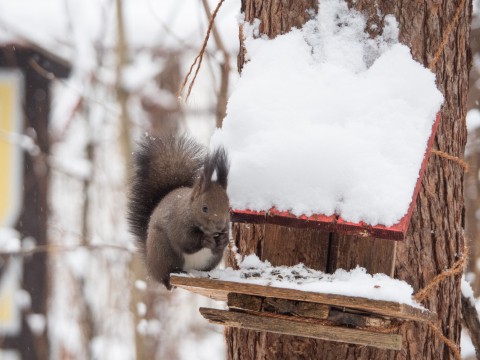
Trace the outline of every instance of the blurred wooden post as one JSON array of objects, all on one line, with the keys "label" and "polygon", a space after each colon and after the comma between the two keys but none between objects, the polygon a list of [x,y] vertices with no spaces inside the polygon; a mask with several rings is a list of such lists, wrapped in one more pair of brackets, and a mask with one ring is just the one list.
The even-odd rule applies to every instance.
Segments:
[{"label": "blurred wooden post", "polygon": [[[16,226],[22,238],[31,237],[35,240],[36,245],[47,245],[48,198],[49,166],[47,159],[50,147],[48,129],[50,106],[50,86],[52,77],[66,77],[69,72],[68,64],[50,54],[46,54],[38,50],[11,44],[0,48],[0,68],[18,69],[23,73],[24,79],[24,103],[23,103],[25,131],[33,137],[41,152],[38,156],[24,152],[24,190],[22,210]],[[46,321],[49,284],[47,267],[48,253],[37,253],[24,259],[23,282],[23,288],[30,294],[31,302],[31,308],[27,309],[27,313],[38,314],[45,316]],[[48,333],[46,328],[42,333],[33,333],[26,320],[26,312],[22,317],[21,332],[15,336],[7,337],[0,342],[0,348],[14,350],[18,352],[23,360],[32,359],[49,359],[49,350]]]}]

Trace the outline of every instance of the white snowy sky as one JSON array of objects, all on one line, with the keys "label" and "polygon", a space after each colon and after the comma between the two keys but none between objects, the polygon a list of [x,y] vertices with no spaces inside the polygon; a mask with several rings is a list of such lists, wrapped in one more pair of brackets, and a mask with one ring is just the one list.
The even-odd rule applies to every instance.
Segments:
[{"label": "white snowy sky", "polygon": [[[0,0],[0,41],[7,41],[18,36],[30,39],[67,58],[72,56],[72,43],[81,44],[76,48],[89,47],[93,41],[109,47],[116,44],[114,2],[102,0],[13,0]],[[123,0],[127,43],[135,47],[159,47],[172,50],[192,46],[198,46],[203,40],[207,22],[201,2],[194,0]],[[238,48],[238,27],[236,19],[240,7],[239,0],[229,0],[224,3],[218,14],[216,23],[229,49]],[[209,0],[211,11],[215,8],[217,1]]]}]

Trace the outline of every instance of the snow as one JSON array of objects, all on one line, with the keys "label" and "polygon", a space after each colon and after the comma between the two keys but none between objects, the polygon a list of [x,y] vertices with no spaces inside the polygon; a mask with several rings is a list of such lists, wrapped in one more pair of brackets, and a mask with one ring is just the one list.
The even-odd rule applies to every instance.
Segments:
[{"label": "snow", "polygon": [[413,289],[410,285],[403,281],[391,278],[384,274],[368,274],[364,268],[358,267],[349,271],[338,269],[333,274],[329,274],[308,268],[301,263],[291,267],[283,266],[272,266],[268,261],[262,262],[257,256],[252,254],[245,257],[239,265],[239,271],[231,268],[213,270],[209,272],[191,271],[192,275],[228,281],[270,286],[274,287],[294,289],[310,292],[333,294],[366,298],[375,300],[392,301],[420,308],[421,306],[412,299]]},{"label": "snow", "polygon": [[20,251],[21,246],[20,235],[15,229],[9,228],[0,228],[0,252],[13,252]]},{"label": "snow", "polygon": [[95,359],[134,359],[134,353],[130,345],[127,343],[122,342],[118,339],[111,339],[104,337],[95,337],[91,342],[91,351],[93,355],[92,358]]},{"label": "snow", "polygon": [[25,252],[30,252],[34,250],[37,245],[37,242],[34,237],[28,236],[22,239],[22,250]]},{"label": "snow", "polygon": [[125,89],[130,92],[136,92],[140,90],[143,85],[144,87],[146,83],[160,73],[163,68],[162,62],[152,58],[152,55],[146,52],[141,52],[135,56],[135,60],[124,69],[122,73],[123,80],[122,82]]},{"label": "snow", "polygon": [[142,319],[137,326],[137,330],[140,334],[144,335],[155,336],[159,336],[161,332],[162,328],[160,321],[156,319],[149,319],[151,320]]},{"label": "snow", "polygon": [[137,312],[140,317],[144,317],[145,316],[147,312],[147,308],[146,304],[142,302],[138,302],[137,305]]},{"label": "snow", "polygon": [[[462,358],[466,358],[464,359],[471,358],[475,358],[475,347],[474,347],[469,333],[466,329],[462,329],[461,340],[461,350]],[[475,304],[477,311],[477,313],[480,313],[480,299],[478,299],[472,304]],[[462,283],[462,293],[465,295],[463,288],[463,280]],[[472,297],[470,300],[472,301]]]},{"label": "snow", "polygon": [[470,302],[473,306],[475,306],[475,302],[474,293],[470,283],[465,279],[465,275],[463,275],[461,281],[461,289],[462,295],[466,297]]},{"label": "snow", "polygon": [[220,334],[223,337],[220,333],[214,333],[210,332],[208,335],[202,338],[187,339],[187,340],[183,342],[182,346],[179,350],[179,360],[205,360],[220,359],[219,354],[226,354],[225,341],[217,341]]},{"label": "snow", "polygon": [[466,330],[462,330],[461,337],[460,341],[461,353],[463,359],[474,358],[475,358],[475,349],[472,342],[468,332]]},{"label": "snow", "polygon": [[[465,358],[475,357],[475,349],[472,343],[470,335],[466,328],[462,330],[461,339],[461,349],[462,357]],[[465,296],[476,309],[478,314],[480,312],[480,299],[475,299],[473,290],[470,283],[469,283],[466,278],[463,274],[461,281],[461,291],[463,296]]]},{"label": "snow", "polygon": [[466,120],[467,130],[469,133],[476,130],[480,125],[480,110],[478,109],[472,109],[467,112]]},{"label": "snow", "polygon": [[46,324],[46,319],[44,315],[42,314],[37,314],[31,313],[33,314],[28,314],[26,317],[27,322],[33,334],[37,336],[39,336],[43,334],[45,330]]},{"label": "snow", "polygon": [[141,291],[145,291],[147,288],[147,283],[145,281],[141,280],[136,280],[135,283],[135,288]]},{"label": "snow", "polygon": [[398,43],[397,21],[391,16],[386,16],[383,35],[371,40],[364,30],[367,21],[362,14],[348,8],[345,2],[338,0],[319,1],[319,15],[307,23],[302,29],[295,29],[272,40],[253,36],[255,25],[243,24],[249,61],[245,64],[241,77],[229,100],[223,127],[213,135],[211,147],[222,145],[228,149],[231,160],[229,191],[231,204],[234,209],[267,210],[274,206],[280,210],[288,210],[297,215],[310,214],[339,215],[348,221],[390,226],[398,222],[408,211],[433,123],[443,101],[443,97],[436,87],[434,74],[412,59],[409,48]]},{"label": "snow", "polygon": [[15,296],[15,303],[19,308],[23,310],[27,310],[30,309],[32,301],[29,292],[23,289],[20,289],[16,291]]}]

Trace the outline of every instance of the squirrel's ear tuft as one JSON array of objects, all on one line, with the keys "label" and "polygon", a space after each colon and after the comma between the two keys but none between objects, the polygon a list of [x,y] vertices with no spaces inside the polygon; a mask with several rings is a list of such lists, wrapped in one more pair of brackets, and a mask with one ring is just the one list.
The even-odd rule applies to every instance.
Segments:
[{"label": "squirrel's ear tuft", "polygon": [[226,152],[223,147],[219,147],[213,152],[212,157],[214,164],[215,171],[213,175],[217,175],[215,181],[219,184],[226,190],[228,182],[229,164],[228,157]]},{"label": "squirrel's ear tuft", "polygon": [[222,186],[225,190],[227,187],[227,181],[229,169],[229,164],[227,155],[225,150],[222,146],[216,149],[206,157],[203,170],[200,177],[200,182],[201,186],[200,188],[201,192],[207,191],[210,187],[213,182],[215,182]]}]

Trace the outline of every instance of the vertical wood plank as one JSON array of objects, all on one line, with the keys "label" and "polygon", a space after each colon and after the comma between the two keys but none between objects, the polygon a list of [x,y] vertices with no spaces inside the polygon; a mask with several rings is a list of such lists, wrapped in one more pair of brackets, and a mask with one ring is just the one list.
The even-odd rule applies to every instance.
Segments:
[{"label": "vertical wood plank", "polygon": [[327,271],[333,273],[337,269],[341,268],[347,270],[360,266],[366,268],[367,272],[371,274],[379,273],[383,273],[393,277],[394,271],[396,247],[397,242],[389,240],[372,238],[369,237],[363,238],[335,233],[332,236],[329,258],[329,262]]},{"label": "vertical wood plank", "polygon": [[[311,268],[323,271],[327,271],[327,266],[330,243],[330,233],[323,232],[313,229],[307,229],[289,228],[278,225],[268,224],[259,224],[233,223],[232,228],[232,234],[234,243],[240,254],[244,255],[253,254],[257,254],[262,261],[268,260],[274,266],[291,266],[301,263]],[[227,259],[227,264],[235,268],[236,261],[230,252]]]},{"label": "vertical wood plank", "polygon": [[323,232],[313,229],[305,229],[291,228],[270,224],[265,224],[265,231],[263,245],[261,255],[261,259],[270,261],[274,266],[278,266],[282,265],[291,266],[301,263],[308,267],[319,270],[326,271],[329,249],[330,233]]}]

